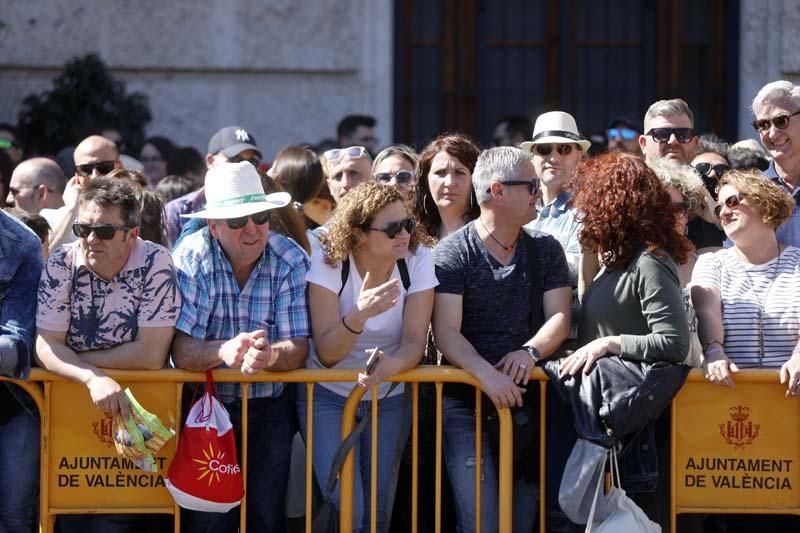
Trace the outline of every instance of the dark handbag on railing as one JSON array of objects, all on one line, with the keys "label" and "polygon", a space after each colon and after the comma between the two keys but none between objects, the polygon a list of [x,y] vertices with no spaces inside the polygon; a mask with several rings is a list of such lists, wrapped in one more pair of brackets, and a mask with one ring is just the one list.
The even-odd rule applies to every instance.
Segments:
[{"label": "dark handbag on railing", "polygon": [[[371,421],[371,409],[367,413],[341,443],[334,454],[328,479],[323,491],[323,501],[313,519],[312,526],[312,533],[339,533],[339,514],[333,501],[333,496],[340,473],[347,456]],[[401,456],[405,446],[405,439],[400,438],[396,446],[386,505],[386,523],[390,524]],[[405,420],[410,410],[412,399],[410,389],[408,388],[404,391],[403,420]],[[399,382],[393,382],[386,393],[385,398],[398,386]]]}]

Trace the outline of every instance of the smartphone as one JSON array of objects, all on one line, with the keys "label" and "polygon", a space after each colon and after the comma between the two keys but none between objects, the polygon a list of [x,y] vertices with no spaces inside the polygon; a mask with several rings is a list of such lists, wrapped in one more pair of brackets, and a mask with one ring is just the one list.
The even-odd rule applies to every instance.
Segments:
[{"label": "smartphone", "polygon": [[365,373],[369,376],[372,372],[379,359],[378,355],[379,347],[374,347],[365,365]]}]

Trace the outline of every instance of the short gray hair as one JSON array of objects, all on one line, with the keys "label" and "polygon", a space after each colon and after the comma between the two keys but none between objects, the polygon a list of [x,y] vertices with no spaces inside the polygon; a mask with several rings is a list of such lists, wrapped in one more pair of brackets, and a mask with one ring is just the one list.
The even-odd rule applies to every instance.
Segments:
[{"label": "short gray hair", "polygon": [[787,99],[800,111],[800,86],[792,84],[791,82],[783,80],[779,80],[767,84],[759,90],[752,103],[751,107],[754,117],[763,105]]},{"label": "short gray hair", "polygon": [[648,129],[647,124],[656,117],[661,116],[669,116],[684,115],[688,117],[693,128],[694,126],[694,116],[687,103],[681,99],[677,98],[668,100],[659,100],[652,104],[647,111],[644,118],[644,129],[646,134]]},{"label": "short gray hair", "polygon": [[670,188],[674,188],[680,192],[689,205],[689,213],[699,213],[702,203],[702,189],[704,185],[699,173],[692,166],[680,163],[665,158],[661,158],[649,163],[648,164],[665,187]]},{"label": "short gray hair", "polygon": [[519,178],[522,171],[522,166],[526,161],[530,161],[530,155],[515,147],[495,147],[483,151],[478,158],[472,176],[473,186],[478,203],[482,204],[491,199],[491,194],[487,192],[493,182],[514,180]]}]

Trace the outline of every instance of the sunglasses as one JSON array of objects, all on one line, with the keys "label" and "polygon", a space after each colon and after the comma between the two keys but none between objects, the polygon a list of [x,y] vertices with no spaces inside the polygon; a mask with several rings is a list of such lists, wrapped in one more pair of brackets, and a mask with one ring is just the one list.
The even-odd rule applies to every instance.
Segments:
[{"label": "sunglasses", "polygon": [[17,146],[16,142],[12,140],[6,139],[0,139],[0,149],[8,149]]},{"label": "sunglasses", "polygon": [[721,177],[723,174],[732,168],[728,165],[722,164],[712,165],[709,163],[697,163],[694,167],[698,172],[704,176],[709,176],[712,170],[717,177]]},{"label": "sunglasses", "polygon": [[76,171],[79,175],[84,177],[91,176],[94,170],[96,169],[99,175],[105,175],[111,172],[115,167],[115,161],[100,161],[100,162],[84,164],[76,166]]},{"label": "sunglasses", "polygon": [[254,167],[258,168],[262,160],[257,156],[252,156],[247,158],[242,156],[241,154],[237,154],[236,156],[232,157],[227,160],[230,163],[238,163],[244,161],[251,163]]},{"label": "sunglasses", "polygon": [[411,182],[413,175],[412,173],[408,171],[403,170],[393,174],[385,172],[375,174],[374,177],[377,181],[388,184],[390,182],[394,179],[397,185],[405,185]]},{"label": "sunglasses", "polygon": [[665,143],[669,142],[670,138],[674,134],[678,142],[683,144],[691,141],[695,136],[693,128],[651,128],[646,134],[647,136],[651,136],[656,143]]},{"label": "sunglasses", "polygon": [[241,229],[247,225],[249,219],[252,219],[255,225],[260,226],[266,224],[269,220],[270,215],[269,210],[237,218],[227,219],[225,221],[228,227],[233,230]]},{"label": "sunglasses", "polygon": [[[537,154],[544,157],[548,156],[551,154],[554,145],[548,144],[537,144],[534,148]],[[569,144],[556,144],[555,148],[558,154],[563,156],[570,154],[573,150],[573,145]]]},{"label": "sunglasses", "polygon": [[358,159],[365,156],[367,152],[366,148],[362,146],[352,146],[347,148],[337,149],[332,149],[324,152],[323,155],[328,162],[334,162],[343,158],[352,159]]},{"label": "sunglasses", "polygon": [[389,223],[383,228],[366,227],[366,229],[373,231],[378,231],[386,234],[389,239],[394,239],[399,234],[401,230],[405,230],[408,234],[412,233],[416,225],[415,220],[408,218],[406,219]]},{"label": "sunglasses", "polygon": [[680,216],[684,216],[688,213],[689,209],[689,203],[684,201],[678,202],[672,202],[672,206],[676,213]]},{"label": "sunglasses", "polygon": [[[539,179],[534,179],[530,181],[524,180],[519,180],[499,181],[498,183],[511,186],[518,185],[526,185],[529,189],[529,194],[532,196],[536,194],[539,189]],[[487,194],[491,190],[487,189]]]},{"label": "sunglasses", "polygon": [[800,114],[800,111],[794,112],[796,113],[780,115],[771,119],[760,119],[754,120],[751,124],[756,131],[760,133],[769,129],[773,123],[777,129],[785,129],[788,127],[791,117]]},{"label": "sunglasses", "polygon": [[628,128],[611,128],[607,130],[606,135],[609,140],[614,140],[621,139],[626,141],[630,141],[636,139],[638,135],[636,131]]},{"label": "sunglasses", "polygon": [[746,195],[742,193],[736,193],[728,197],[723,201],[717,204],[714,208],[714,214],[718,219],[723,205],[731,210],[737,210],[740,204]]},{"label": "sunglasses", "polygon": [[81,223],[76,221],[72,225],[73,234],[77,237],[82,238],[88,238],[92,232],[101,240],[108,240],[113,239],[116,231],[119,230],[126,231],[132,228],[124,226],[115,226],[108,224],[93,225],[86,223]]}]

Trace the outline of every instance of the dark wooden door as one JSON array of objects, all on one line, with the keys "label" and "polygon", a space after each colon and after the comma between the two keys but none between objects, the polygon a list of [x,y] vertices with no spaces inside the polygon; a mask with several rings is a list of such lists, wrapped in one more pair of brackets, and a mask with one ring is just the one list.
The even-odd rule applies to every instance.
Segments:
[{"label": "dark wooden door", "polygon": [[542,0],[400,0],[396,1],[395,139],[421,147],[440,131],[464,131],[488,144],[494,122],[504,115],[522,113],[534,117],[545,111],[559,109],[572,113],[585,134],[603,130],[611,117],[624,116],[640,123],[648,106],[659,98],[683,97],[695,113],[697,131],[712,131],[733,140],[736,134],[738,91],[738,0],[563,0],[559,2]]}]

